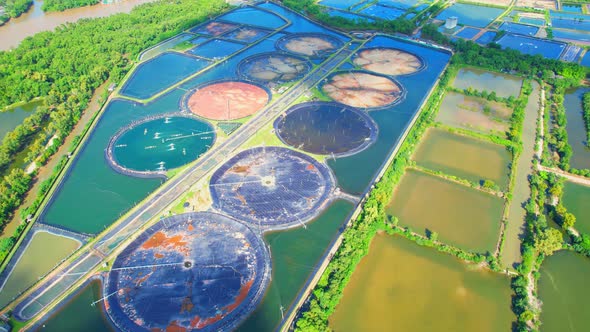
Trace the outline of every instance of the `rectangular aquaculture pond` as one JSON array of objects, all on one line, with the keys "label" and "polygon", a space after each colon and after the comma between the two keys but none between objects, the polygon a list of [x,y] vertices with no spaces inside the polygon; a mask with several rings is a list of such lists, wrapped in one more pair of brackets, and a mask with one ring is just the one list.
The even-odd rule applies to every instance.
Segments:
[{"label": "rectangular aquaculture pond", "polygon": [[179,82],[209,65],[209,61],[171,52],[166,52],[147,61],[140,64],[135,70],[123,86],[120,93],[127,96],[140,99],[147,99],[164,90],[170,86]]},{"label": "rectangular aquaculture pond", "polygon": [[455,36],[466,39],[471,39],[477,35],[481,30],[476,28],[469,27],[465,27],[465,28],[455,34]]},{"label": "rectangular aquaculture pond", "polygon": [[462,68],[458,73],[453,83],[454,87],[462,90],[470,88],[479,91],[495,92],[497,96],[506,98],[510,96],[518,97],[519,96],[522,83],[522,79],[514,76],[472,68]]},{"label": "rectangular aquaculture pond", "polygon": [[9,303],[13,298],[18,295],[29,287],[41,277],[51,271],[53,267],[70,254],[80,247],[81,243],[76,240],[43,231],[36,231],[28,243],[22,243],[27,246],[19,260],[9,275],[0,292],[0,308]]},{"label": "rectangular aquaculture pond", "polygon": [[442,129],[431,128],[427,131],[419,145],[413,157],[417,164],[433,170],[440,171],[481,184],[486,180],[490,180],[503,189],[507,188],[509,172],[508,165],[512,158],[506,147],[470,137],[451,133]]},{"label": "rectangular aquaculture pond", "polygon": [[493,252],[496,246],[500,232],[500,223],[502,215],[504,202],[501,198],[458,184],[454,183],[442,178],[414,170],[408,170],[401,180],[394,192],[392,201],[388,205],[386,209],[387,213],[398,218],[400,225],[410,227],[413,231],[426,235],[436,232],[440,241],[466,250],[483,253],[488,251]]},{"label": "rectangular aquaculture pond", "polygon": [[509,22],[504,22],[499,28],[499,30],[506,31],[506,32],[519,34],[533,36],[538,32],[539,28],[535,26],[528,25]]},{"label": "rectangular aquaculture pond", "polygon": [[559,59],[566,46],[566,43],[552,41],[508,33],[501,38],[496,42],[504,48],[510,48],[519,51],[524,54],[535,55],[541,55],[546,58],[551,59]]},{"label": "rectangular aquaculture pond", "polygon": [[568,142],[572,150],[572,154],[570,158],[570,166],[574,168],[583,169],[590,169],[590,147],[588,146],[587,133],[583,117],[582,99],[585,93],[590,92],[590,88],[583,87],[567,90],[564,99],[564,105],[566,112],[567,123],[566,128],[568,135]]},{"label": "rectangular aquaculture pond", "polygon": [[590,211],[589,207],[590,197],[590,187],[568,181],[565,184],[562,200],[562,204],[567,208],[568,212],[573,213],[576,218],[575,228],[582,233],[590,235]]},{"label": "rectangular aquaculture pond", "polygon": [[343,292],[343,296],[329,320],[330,328],[336,331],[416,331],[420,332],[439,331],[477,331],[486,332],[509,331],[515,317],[510,308],[512,294],[508,277],[481,269],[474,265],[466,263],[450,255],[438,252],[434,249],[420,246],[401,237],[382,234],[377,234],[373,239],[368,253],[357,266]]},{"label": "rectangular aquaculture pond", "polygon": [[475,4],[455,3],[440,13],[435,19],[444,20],[454,16],[458,18],[458,23],[465,25],[478,27],[482,28],[486,26],[494,20],[501,14],[504,12],[504,9],[498,8],[474,5]]},{"label": "rectangular aquaculture pond", "polygon": [[493,41],[497,34],[496,32],[492,31],[488,31],[484,33],[476,40],[476,43],[483,45],[486,45]]},{"label": "rectangular aquaculture pond", "polygon": [[447,125],[476,131],[484,133],[496,133],[504,136],[509,127],[509,121],[513,110],[501,103],[497,102],[493,102],[480,98],[467,96],[454,92],[447,92],[441,104],[436,120]]}]

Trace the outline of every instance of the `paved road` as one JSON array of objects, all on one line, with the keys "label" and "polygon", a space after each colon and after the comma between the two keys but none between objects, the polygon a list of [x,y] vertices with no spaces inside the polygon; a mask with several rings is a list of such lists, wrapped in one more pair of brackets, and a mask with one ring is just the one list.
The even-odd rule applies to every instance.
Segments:
[{"label": "paved road", "polygon": [[[155,216],[165,213],[164,209],[177,199],[204,176],[215,169],[233,154],[233,152],[269,122],[281,113],[292,103],[304,93],[318,84],[333,70],[349,57],[355,50],[348,50],[346,45],[331,58],[317,68],[237,131],[224,142],[207,153],[198,162],[183,173],[166,183],[158,189],[157,193],[146,201],[105,233],[97,237],[98,241],[91,247],[77,253],[77,258],[70,263],[59,267],[17,301],[7,307],[3,311],[13,308],[16,303],[15,315],[22,319],[29,319],[41,312],[51,303],[63,296],[73,284],[88,277],[87,273],[102,263],[104,258],[118,251],[120,245],[124,240],[128,239],[144,225]],[[86,271],[81,271],[78,266],[80,262],[92,262],[85,265]],[[45,300],[40,301],[43,296]]]}]

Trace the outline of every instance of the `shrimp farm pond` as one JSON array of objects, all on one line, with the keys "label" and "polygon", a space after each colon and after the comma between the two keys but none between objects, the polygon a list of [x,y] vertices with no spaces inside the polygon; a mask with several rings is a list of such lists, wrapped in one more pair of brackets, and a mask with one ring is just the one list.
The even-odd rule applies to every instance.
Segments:
[{"label": "shrimp farm pond", "polygon": [[[10,295],[13,316],[31,330],[58,330],[85,317],[108,329],[127,331],[271,331],[279,329],[307,295],[306,288],[336,242],[409,129],[449,61],[449,51],[379,33],[363,40],[332,30],[279,5],[263,2],[236,8],[183,31],[178,35],[144,51],[135,67],[105,105],[34,226],[59,244],[45,262],[34,268],[39,280],[21,279],[21,289]],[[44,239],[28,234],[31,250],[21,250],[11,259],[11,272],[0,274],[0,285],[13,284],[31,261],[38,260],[35,243]],[[495,209],[487,227],[494,230]],[[486,204],[496,205],[493,197],[485,198]]]}]

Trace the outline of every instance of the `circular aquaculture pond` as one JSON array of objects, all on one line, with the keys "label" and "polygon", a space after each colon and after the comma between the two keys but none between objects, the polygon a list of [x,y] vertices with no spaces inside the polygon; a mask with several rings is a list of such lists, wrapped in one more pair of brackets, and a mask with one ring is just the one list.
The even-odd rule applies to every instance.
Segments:
[{"label": "circular aquaculture pond", "polygon": [[401,100],[404,95],[404,91],[401,85],[389,78],[384,76],[358,71],[349,71],[347,72],[340,72],[330,76],[321,88],[325,94],[337,102],[354,107],[363,108],[381,108],[393,105]]},{"label": "circular aquaculture pond", "polygon": [[424,68],[424,63],[418,56],[398,49],[388,48],[369,48],[358,52],[353,61],[354,64],[361,67],[366,70],[387,75],[404,75],[418,72]]},{"label": "circular aquaculture pond", "polygon": [[263,88],[253,84],[235,81],[229,81],[210,84],[190,91],[182,102],[183,108],[197,115],[208,119],[217,120],[233,120],[243,118],[252,115],[261,109],[268,103],[270,96],[268,92]]},{"label": "circular aquaculture pond", "polygon": [[109,163],[115,170],[132,175],[138,175],[159,172],[179,167],[195,160],[204,153],[213,145],[215,137],[214,130],[211,125],[194,118],[175,114],[147,118],[124,128],[112,137],[107,148],[106,158]]},{"label": "circular aquaculture pond", "polygon": [[324,206],[334,187],[334,181],[328,168],[309,156],[286,148],[274,147],[260,147],[241,152],[232,158],[215,172],[211,178],[210,187],[214,207],[233,217],[246,221],[255,227],[276,228],[283,228],[301,225],[316,215]]},{"label": "circular aquaculture pond", "polygon": [[112,322],[122,331],[186,331],[190,330],[209,331],[232,330],[258,305],[270,278],[270,257],[262,240],[244,224],[224,216],[211,213],[190,213],[163,219],[135,239],[115,260],[105,285],[104,294],[113,294],[105,297],[105,307]]},{"label": "circular aquaculture pond", "polygon": [[319,58],[326,57],[342,47],[343,43],[342,41],[335,37],[330,35],[319,33],[293,33],[280,38],[276,43],[276,47],[281,50],[288,52],[313,58]]},{"label": "circular aquaculture pond", "polygon": [[371,118],[365,113],[354,108],[337,103],[319,102],[310,102],[296,105],[292,107],[282,116],[277,119],[274,124],[275,130],[280,139],[288,145],[314,154],[349,155],[362,150],[373,142],[377,134],[377,127]]},{"label": "circular aquaculture pond", "polygon": [[282,83],[296,80],[304,76],[311,68],[310,62],[300,57],[273,52],[269,53],[263,53],[252,56],[245,59],[240,62],[237,69],[240,76],[248,80],[261,83]]}]

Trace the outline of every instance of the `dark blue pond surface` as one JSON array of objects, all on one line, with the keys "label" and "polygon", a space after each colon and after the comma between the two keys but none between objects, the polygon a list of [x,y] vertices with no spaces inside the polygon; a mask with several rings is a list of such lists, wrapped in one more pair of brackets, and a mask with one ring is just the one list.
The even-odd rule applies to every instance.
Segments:
[{"label": "dark blue pond surface", "polygon": [[227,14],[221,16],[220,19],[237,23],[259,26],[267,28],[274,29],[279,28],[283,26],[287,23],[283,19],[276,15],[270,12],[264,10],[260,10],[252,7],[245,7],[233,11]]},{"label": "dark blue pond surface", "polygon": [[562,4],[561,9],[563,11],[567,12],[571,12],[582,13],[582,7],[579,5],[574,5]]},{"label": "dark blue pond surface", "polygon": [[572,13],[558,12],[551,11],[550,15],[551,19],[552,26],[555,28],[560,28],[578,30],[590,31],[590,16],[579,14]]},{"label": "dark blue pond surface", "polygon": [[541,55],[546,58],[551,59],[558,59],[565,48],[565,43],[557,42],[547,40],[528,37],[520,35],[510,34],[506,34],[497,41],[503,48],[509,48],[520,51],[522,53],[532,55]]},{"label": "dark blue pond surface", "polygon": [[500,26],[499,30],[502,30],[507,32],[519,34],[532,36],[536,34],[538,32],[539,28],[535,26],[532,26],[528,25],[509,22],[505,22]]},{"label": "dark blue pond surface", "polygon": [[368,42],[365,47],[388,47],[400,49],[419,56],[427,63],[425,69],[412,75],[397,77],[398,82],[406,89],[407,93],[404,100],[396,105],[380,111],[373,111],[369,113],[380,129],[375,143],[359,153],[352,156],[328,160],[328,164],[333,170],[336,175],[339,186],[345,191],[353,193],[361,193],[366,190],[377,170],[387,158],[391,150],[395,145],[411,119],[419,108],[429,91],[451,57],[448,53],[386,37],[379,36]]},{"label": "dark blue pond surface", "polygon": [[536,18],[524,17],[520,17],[519,20],[520,23],[523,23],[533,25],[541,26],[545,25],[545,21],[544,19]]},{"label": "dark blue pond surface", "polygon": [[232,217],[243,220],[254,227],[282,228],[303,223],[314,217],[326,201],[335,185],[329,169],[308,155],[285,148],[279,147],[258,147],[240,152],[224,164],[211,176],[210,189],[213,204],[216,208]]},{"label": "dark blue pond surface", "polygon": [[492,42],[495,37],[496,37],[497,33],[492,31],[487,31],[479,37],[476,41],[477,43],[482,45],[486,45],[491,42]]},{"label": "dark blue pond surface", "polygon": [[471,39],[477,35],[481,30],[476,28],[469,27],[465,27],[465,28],[455,34],[456,37],[460,37],[466,39]]},{"label": "dark blue pond surface", "polygon": [[580,32],[573,31],[569,30],[553,29],[553,35],[555,39],[562,39],[579,41],[584,42],[590,42],[590,33]]},{"label": "dark blue pond surface", "polygon": [[166,52],[139,65],[133,73],[131,77],[122,88],[120,94],[139,99],[147,99],[161,91],[195,73],[209,65],[209,61],[204,60],[176,53]]},{"label": "dark blue pond surface", "polygon": [[363,1],[365,0],[322,0],[318,2],[320,5],[341,9],[347,9],[352,6],[353,6],[358,3]]},{"label": "dark blue pond surface", "polygon": [[199,37],[194,38],[190,40],[191,43],[195,45],[199,45],[209,40],[209,38],[207,37],[203,37],[199,36]]},{"label": "dark blue pond surface", "polygon": [[386,20],[393,20],[401,16],[405,13],[405,10],[398,9],[391,7],[384,6],[377,4],[372,6],[371,6],[360,11],[360,13],[370,16]]},{"label": "dark blue pond surface", "polygon": [[292,147],[311,153],[324,155],[345,154],[355,153],[367,147],[376,138],[377,129],[371,118],[364,112],[337,103],[317,102],[310,102],[296,105],[290,108],[285,115],[278,118],[274,123],[275,131],[281,140]]},{"label": "dark blue pond surface", "polygon": [[171,331],[171,326],[187,330],[212,331],[231,330],[253,310],[261,299],[270,277],[270,257],[262,239],[245,225],[227,217],[210,213],[192,213],[167,218],[151,227],[125,248],[115,261],[103,294],[114,294],[106,299],[108,314],[114,325],[124,331]]},{"label": "dark blue pond surface", "polygon": [[247,45],[227,41],[218,39],[212,39],[212,40],[198,46],[189,50],[188,52],[195,55],[206,58],[213,59],[217,59],[224,58],[238,51]]},{"label": "dark blue pond surface", "polygon": [[362,20],[364,20],[370,22],[374,22],[374,20],[370,18],[364,16],[358,15],[344,11],[332,9],[334,10],[331,10],[327,11],[328,15],[332,16],[333,17],[340,17],[355,21]]},{"label": "dark blue pond surface", "polygon": [[450,17],[454,16],[458,17],[458,23],[478,27],[484,27],[495,19],[504,11],[503,9],[472,5],[470,4],[456,3],[451,6],[439,14],[436,18],[441,20],[445,20]]},{"label": "dark blue pond surface", "polygon": [[582,65],[588,67],[590,67],[590,52],[587,52],[582,59],[580,63]]}]

